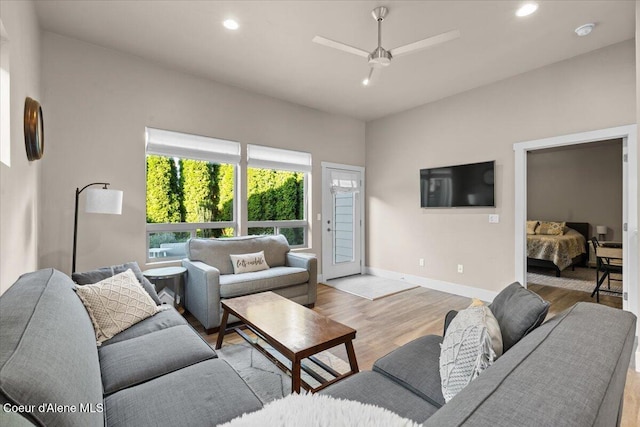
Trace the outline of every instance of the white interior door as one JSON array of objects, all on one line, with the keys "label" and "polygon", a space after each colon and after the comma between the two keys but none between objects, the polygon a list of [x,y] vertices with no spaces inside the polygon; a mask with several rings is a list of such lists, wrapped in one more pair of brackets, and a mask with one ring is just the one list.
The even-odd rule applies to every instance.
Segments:
[{"label": "white interior door", "polygon": [[323,177],[322,242],[323,246],[322,273],[324,280],[356,274],[360,274],[362,270],[363,226],[363,168],[341,165],[337,165],[322,163]]}]

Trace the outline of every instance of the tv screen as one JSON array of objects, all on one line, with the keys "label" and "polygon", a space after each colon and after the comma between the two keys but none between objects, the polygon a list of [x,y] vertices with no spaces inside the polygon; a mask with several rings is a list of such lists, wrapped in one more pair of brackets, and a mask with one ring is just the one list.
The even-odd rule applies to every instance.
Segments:
[{"label": "tv screen", "polygon": [[421,207],[426,208],[453,207],[495,207],[494,182],[495,161],[425,169],[420,170]]}]

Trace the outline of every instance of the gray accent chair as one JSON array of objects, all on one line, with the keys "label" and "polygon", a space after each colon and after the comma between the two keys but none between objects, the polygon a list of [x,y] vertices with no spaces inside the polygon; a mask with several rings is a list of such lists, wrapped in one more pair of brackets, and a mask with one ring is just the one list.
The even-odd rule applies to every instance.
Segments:
[{"label": "gray accent chair", "polygon": [[[221,300],[261,292],[272,291],[300,304],[311,307],[315,304],[317,295],[317,261],[314,255],[299,253],[292,253],[286,239],[283,235],[255,236],[209,239],[191,239],[186,243],[187,257],[181,264],[187,269],[187,277],[185,287],[185,307],[204,327],[208,335],[218,331],[222,315]],[[264,251],[266,261],[270,268],[266,270],[235,275],[230,255],[253,253]],[[231,315],[229,322],[237,320]]]},{"label": "gray accent chair", "polygon": [[[491,305],[505,338],[505,353],[446,404],[442,395],[439,368],[440,345],[443,338],[435,335],[422,337],[404,345],[376,361],[372,371],[361,372],[324,389],[319,393],[381,406],[427,427],[458,426],[480,427],[545,426],[615,426],[620,424],[626,377],[634,344],[636,316],[628,312],[592,303],[579,303],[541,325],[549,304],[515,282],[503,290]],[[446,326],[456,314],[452,311],[446,319]]]},{"label": "gray accent chair", "polygon": [[[209,426],[226,422],[244,413],[260,409],[263,405],[253,392],[227,362],[217,358],[216,353],[172,307],[134,325],[97,347],[94,329],[86,309],[74,291],[75,285],[69,277],[53,269],[45,269],[23,275],[0,298],[0,426],[26,425],[83,427],[100,426]],[[67,405],[65,411],[50,411],[41,404]],[[5,405],[16,410],[4,411]]]}]

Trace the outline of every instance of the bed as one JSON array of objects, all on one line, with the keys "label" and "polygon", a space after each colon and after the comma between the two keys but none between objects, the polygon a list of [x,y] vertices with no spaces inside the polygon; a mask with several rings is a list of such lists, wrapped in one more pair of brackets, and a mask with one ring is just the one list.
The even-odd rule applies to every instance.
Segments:
[{"label": "bed", "polygon": [[573,268],[577,265],[585,265],[588,255],[587,245],[589,230],[589,223],[583,223],[567,222],[564,235],[527,235],[527,266],[551,269],[555,271],[556,277],[560,277],[562,271],[569,267]]}]

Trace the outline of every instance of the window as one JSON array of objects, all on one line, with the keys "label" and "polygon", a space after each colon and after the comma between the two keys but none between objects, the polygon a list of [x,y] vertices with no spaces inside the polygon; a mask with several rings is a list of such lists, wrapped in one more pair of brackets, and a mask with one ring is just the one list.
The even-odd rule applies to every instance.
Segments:
[{"label": "window", "polygon": [[291,247],[302,247],[306,246],[308,228],[307,213],[307,176],[311,169],[311,155],[307,153],[254,145],[247,145],[247,204],[248,234],[284,234]]},{"label": "window", "polygon": [[236,172],[240,158],[240,145],[236,142],[151,128],[146,128],[146,204],[148,261],[179,259],[186,256],[185,243],[190,237],[218,237],[235,235],[237,228],[236,210],[233,205],[236,198]]},{"label": "window", "polygon": [[1,20],[0,23],[0,161],[10,167],[10,150],[11,146],[10,125],[10,65],[9,61],[10,57],[10,45],[8,36]]}]

